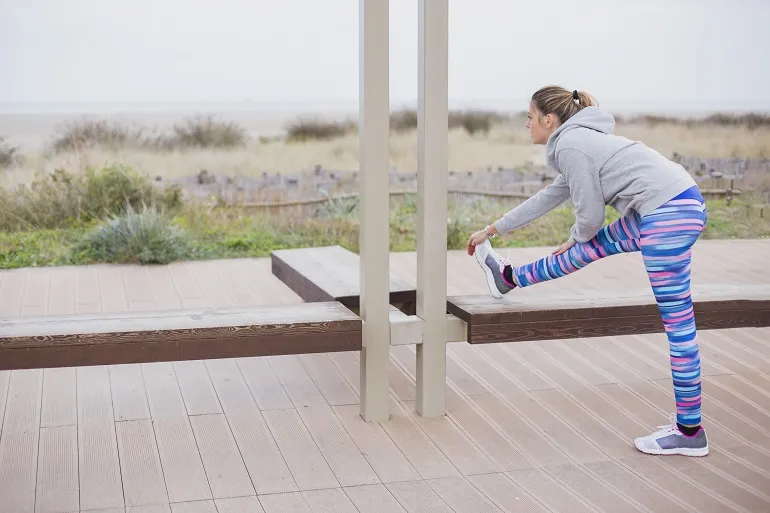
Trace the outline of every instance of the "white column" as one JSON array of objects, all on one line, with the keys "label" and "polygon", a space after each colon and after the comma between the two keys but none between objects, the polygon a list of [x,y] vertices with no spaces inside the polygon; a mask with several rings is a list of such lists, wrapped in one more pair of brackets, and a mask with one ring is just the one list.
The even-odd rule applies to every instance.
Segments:
[{"label": "white column", "polygon": [[359,0],[360,19],[359,48],[359,93],[360,97],[359,120],[361,186],[360,225],[360,279],[361,305],[360,314],[364,322],[360,372],[361,414],[365,421],[387,420],[389,416],[389,381],[388,374],[390,339],[389,308],[389,0]]},{"label": "white column", "polygon": [[424,417],[442,416],[445,410],[446,352],[447,330],[446,302],[447,288],[447,229],[448,129],[448,0],[419,0],[418,184],[417,291],[417,315],[424,320],[423,343],[417,346],[417,412]]}]

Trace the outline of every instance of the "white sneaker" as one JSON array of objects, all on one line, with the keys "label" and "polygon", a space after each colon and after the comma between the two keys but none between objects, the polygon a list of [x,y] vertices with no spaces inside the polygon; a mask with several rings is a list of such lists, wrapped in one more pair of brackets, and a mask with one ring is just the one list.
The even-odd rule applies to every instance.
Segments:
[{"label": "white sneaker", "polygon": [[491,243],[487,240],[475,247],[475,256],[477,261],[486,274],[488,286],[493,296],[497,298],[502,298],[502,296],[515,288],[515,286],[507,282],[503,276],[503,269],[508,263],[492,249]]},{"label": "white sneaker", "polygon": [[709,453],[708,441],[704,428],[701,426],[695,435],[689,436],[682,433],[677,427],[675,414],[671,414],[670,418],[671,424],[663,426],[659,426],[659,430],[645,437],[640,437],[635,440],[635,445],[638,450],[647,454],[658,455],[679,455],[700,457],[705,456]]}]

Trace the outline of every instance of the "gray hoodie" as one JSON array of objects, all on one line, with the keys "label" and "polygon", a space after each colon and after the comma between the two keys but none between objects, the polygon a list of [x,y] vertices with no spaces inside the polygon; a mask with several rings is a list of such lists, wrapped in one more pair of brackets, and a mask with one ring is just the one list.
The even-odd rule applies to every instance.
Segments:
[{"label": "gray hoodie", "polygon": [[500,218],[494,224],[497,231],[503,234],[527,224],[552,210],[570,198],[574,206],[576,220],[571,230],[571,238],[578,242],[585,242],[593,238],[604,225],[605,206],[609,205],[625,216],[631,216],[635,210],[642,217],[696,184],[693,178],[682,166],[671,161],[643,144],[612,133],[615,125],[612,115],[596,107],[586,107],[562,124],[550,137],[546,145],[547,163],[559,174],[552,183]]}]

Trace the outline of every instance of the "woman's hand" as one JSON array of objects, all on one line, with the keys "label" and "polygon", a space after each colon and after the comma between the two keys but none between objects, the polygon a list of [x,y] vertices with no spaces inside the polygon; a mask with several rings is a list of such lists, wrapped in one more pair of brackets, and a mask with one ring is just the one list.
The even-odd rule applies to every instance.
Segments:
[{"label": "woman's hand", "polygon": [[475,252],[475,246],[482,243],[488,239],[489,237],[485,229],[483,229],[476,232],[471,235],[467,244],[467,250],[468,254],[472,256]]},{"label": "woman's hand", "polygon": [[576,244],[576,242],[574,239],[570,238],[569,240],[560,246],[551,253],[556,256],[561,254],[565,252],[570,249],[570,248]]}]

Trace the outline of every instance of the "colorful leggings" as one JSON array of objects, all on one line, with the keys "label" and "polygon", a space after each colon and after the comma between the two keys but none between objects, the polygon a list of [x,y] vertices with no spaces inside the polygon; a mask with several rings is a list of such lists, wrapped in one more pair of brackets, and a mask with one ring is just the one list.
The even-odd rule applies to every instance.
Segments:
[{"label": "colorful leggings", "polygon": [[689,427],[701,424],[701,385],[700,360],[690,286],[691,248],[703,231],[707,216],[704,200],[695,186],[643,217],[623,217],[605,227],[591,241],[576,244],[567,251],[557,256],[552,255],[529,264],[513,267],[512,272],[518,286],[524,287],[572,273],[601,258],[620,253],[640,251],[664,325],[670,347],[670,357],[678,423]]}]

